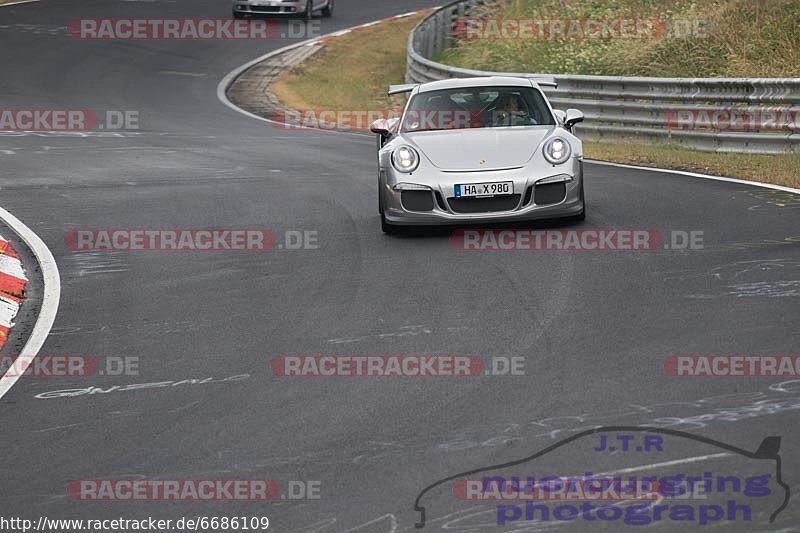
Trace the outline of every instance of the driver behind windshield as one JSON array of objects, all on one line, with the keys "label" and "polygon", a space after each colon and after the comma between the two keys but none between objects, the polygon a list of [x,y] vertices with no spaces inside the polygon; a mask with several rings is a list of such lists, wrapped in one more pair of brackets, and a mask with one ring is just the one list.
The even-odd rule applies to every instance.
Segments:
[{"label": "driver behind windshield", "polygon": [[494,108],[491,112],[491,122],[493,126],[531,125],[537,123],[532,118],[526,108],[524,102],[520,102],[520,98],[515,93],[502,93],[495,101]]}]

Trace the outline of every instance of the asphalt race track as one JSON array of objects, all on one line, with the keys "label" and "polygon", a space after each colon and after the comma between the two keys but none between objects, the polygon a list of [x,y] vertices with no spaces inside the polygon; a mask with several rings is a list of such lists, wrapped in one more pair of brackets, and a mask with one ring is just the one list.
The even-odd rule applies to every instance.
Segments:
[{"label": "asphalt race track", "polygon": [[[269,517],[271,530],[282,532],[411,531],[419,518],[413,504],[423,488],[451,475],[523,458],[582,430],[596,426],[647,425],[684,431],[754,452],[765,437],[780,436],[783,477],[794,497],[771,525],[766,518],[775,507],[753,503],[753,521],[712,524],[731,531],[800,531],[800,424],[800,381],[789,378],[675,378],[664,372],[664,358],[676,354],[797,354],[800,337],[800,197],[782,191],[658,172],[586,163],[587,221],[570,227],[702,232],[703,249],[636,251],[458,251],[444,232],[392,237],[381,234],[376,199],[374,138],[309,130],[285,130],[238,113],[217,100],[217,84],[230,71],[249,60],[296,41],[80,41],[67,36],[65,27],[72,18],[230,17],[228,1],[46,0],[0,10],[1,108],[131,110],[139,113],[139,130],[85,134],[0,132],[0,205],[20,218],[48,244],[60,269],[62,285],[60,313],[40,354],[83,354],[101,358],[138,358],[140,374],[20,380],[0,401],[0,515],[28,518]],[[447,378],[298,378],[274,376],[269,361],[286,354],[455,354],[524,359],[524,375]],[[76,228],[269,228],[282,238],[286,231],[316,232],[318,247],[252,252],[72,252],[64,235]],[[252,501],[85,501],[67,496],[69,481],[86,479],[269,479],[315,481],[320,499]],[[754,459],[668,436],[664,452],[600,454],[596,438],[547,463],[561,473],[611,470],[676,461],[706,471],[734,473],[753,470]],[[428,531],[620,530],[616,522],[495,525],[495,504],[457,501],[445,490],[425,496]],[[337,0],[335,16],[322,20],[322,34],[436,4],[427,0]],[[677,522],[659,522],[650,527],[670,532]],[[51,394],[90,387],[92,394]]]}]

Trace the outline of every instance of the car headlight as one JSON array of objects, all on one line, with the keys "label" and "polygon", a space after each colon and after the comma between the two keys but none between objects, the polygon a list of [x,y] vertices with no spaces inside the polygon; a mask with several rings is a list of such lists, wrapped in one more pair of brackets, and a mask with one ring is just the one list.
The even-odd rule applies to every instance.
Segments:
[{"label": "car headlight", "polygon": [[392,154],[392,163],[396,170],[403,173],[409,173],[414,171],[418,167],[420,158],[417,152],[411,146],[403,145],[396,149]]},{"label": "car headlight", "polygon": [[564,139],[560,137],[554,137],[546,142],[543,148],[543,153],[546,160],[552,164],[556,165],[564,163],[569,159],[572,153],[570,144]]}]

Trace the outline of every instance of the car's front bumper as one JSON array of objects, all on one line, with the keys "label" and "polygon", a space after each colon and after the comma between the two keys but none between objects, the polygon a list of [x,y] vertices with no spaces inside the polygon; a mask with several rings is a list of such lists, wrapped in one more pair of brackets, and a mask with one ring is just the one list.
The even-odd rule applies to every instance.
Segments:
[{"label": "car's front bumper", "polygon": [[306,8],[306,2],[298,0],[244,0],[233,2],[233,11],[245,14],[272,14],[277,15],[284,14],[288,15],[295,14],[304,13]]},{"label": "car's front bumper", "polygon": [[[424,184],[429,186],[429,200],[425,196],[425,191],[414,192],[398,190],[406,183],[420,183],[421,179],[387,170],[382,174],[380,184],[385,219],[388,223],[396,225],[445,225],[559,218],[579,215],[585,209],[582,193],[583,170],[582,160],[574,158],[570,164],[546,170],[536,175],[525,169],[494,171],[484,173],[466,172],[438,172],[434,180],[426,179]],[[458,184],[510,181],[514,184],[514,195],[480,199],[455,199],[454,185]]]}]

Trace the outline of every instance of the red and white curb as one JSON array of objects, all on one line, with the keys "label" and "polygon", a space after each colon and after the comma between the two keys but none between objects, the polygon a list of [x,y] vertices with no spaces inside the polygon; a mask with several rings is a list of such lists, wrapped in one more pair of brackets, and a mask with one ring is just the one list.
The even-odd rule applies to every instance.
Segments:
[{"label": "red and white curb", "polygon": [[0,349],[4,346],[8,338],[9,332],[14,323],[13,321],[18,312],[28,281],[23,269],[18,255],[11,244],[0,236]]},{"label": "red and white curb", "polygon": [[[61,289],[60,276],[57,265],[51,251],[40,237],[10,212],[0,207],[0,219],[27,247],[33,254],[42,278],[42,289],[41,302],[38,315],[26,342],[18,352],[18,356],[25,357],[25,368],[9,368],[0,378],[0,400],[6,395],[38,354],[47,339],[55,320],[59,306]],[[3,249],[7,251],[11,249],[12,253],[5,253],[1,256],[8,256],[2,262],[9,267],[9,275],[21,273],[22,277],[10,276],[15,279],[6,278],[12,290],[21,288],[24,294],[25,285],[20,286],[19,281],[25,276],[19,261],[19,257],[6,242],[2,240]],[[19,307],[21,294],[12,294],[2,293],[3,308],[2,317],[11,325]]]}]

